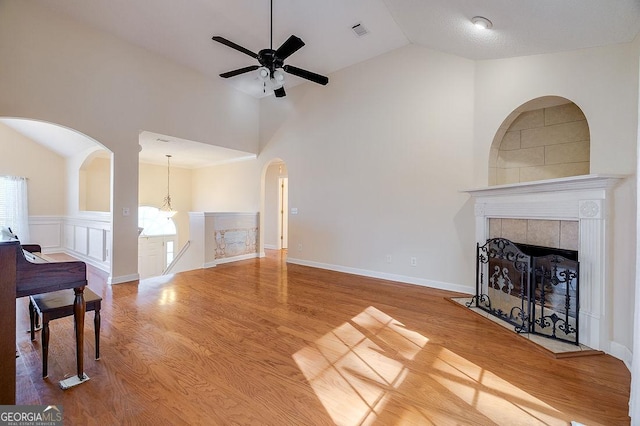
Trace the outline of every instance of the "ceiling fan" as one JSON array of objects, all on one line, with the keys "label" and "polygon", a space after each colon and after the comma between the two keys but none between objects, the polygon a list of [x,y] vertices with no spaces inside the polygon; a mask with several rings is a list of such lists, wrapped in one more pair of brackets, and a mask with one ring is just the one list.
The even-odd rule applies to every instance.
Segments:
[{"label": "ceiling fan", "polygon": [[290,65],[285,65],[284,61],[290,56],[306,44],[299,37],[292,35],[276,50],[273,49],[273,0],[271,0],[271,31],[270,48],[261,50],[257,54],[243,47],[220,36],[213,36],[212,39],[258,60],[260,65],[253,65],[230,71],[220,74],[221,77],[228,78],[249,72],[259,70],[258,76],[263,82],[263,89],[266,94],[267,88],[273,89],[275,97],[285,97],[286,93],[283,85],[284,81],[284,72],[297,76],[325,86],[328,82],[328,77]]}]

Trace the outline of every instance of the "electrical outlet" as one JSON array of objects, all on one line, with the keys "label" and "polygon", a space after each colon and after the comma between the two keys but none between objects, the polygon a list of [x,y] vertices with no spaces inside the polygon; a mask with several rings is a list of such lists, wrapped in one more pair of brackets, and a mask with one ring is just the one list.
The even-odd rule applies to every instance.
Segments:
[{"label": "electrical outlet", "polygon": [[390,255],[386,255],[386,262],[388,263],[392,263],[392,256]]},{"label": "electrical outlet", "polygon": [[130,214],[130,209],[128,207],[124,207],[123,209],[122,207],[122,215],[125,216],[129,216]]},{"label": "electrical outlet", "polygon": [[298,243],[297,248],[300,253],[303,249],[303,247],[302,243]]},{"label": "electrical outlet", "polygon": [[410,260],[410,265],[414,267],[417,266],[417,258],[415,257],[411,257]]}]

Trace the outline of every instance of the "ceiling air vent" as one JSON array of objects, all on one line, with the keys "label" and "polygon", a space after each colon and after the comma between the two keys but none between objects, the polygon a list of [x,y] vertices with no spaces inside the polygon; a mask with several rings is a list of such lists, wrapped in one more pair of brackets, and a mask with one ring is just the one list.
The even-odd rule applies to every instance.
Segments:
[{"label": "ceiling air vent", "polygon": [[369,31],[360,23],[353,25],[351,28],[358,37],[361,37],[369,33]]}]

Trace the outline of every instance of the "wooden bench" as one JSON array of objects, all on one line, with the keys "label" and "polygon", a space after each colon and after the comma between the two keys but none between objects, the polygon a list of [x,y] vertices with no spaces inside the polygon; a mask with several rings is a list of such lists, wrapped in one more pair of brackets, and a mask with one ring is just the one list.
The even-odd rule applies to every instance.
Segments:
[{"label": "wooden bench", "polygon": [[[49,321],[60,318],[73,315],[74,313],[74,302],[75,296],[73,290],[61,290],[58,291],[34,295],[30,296],[29,310],[30,316],[30,325],[31,341],[35,340],[35,332],[38,325],[38,319],[40,314],[42,317],[42,375],[45,379],[48,375],[48,355],[49,333]],[[84,296],[86,311],[95,311],[94,318],[95,343],[96,353],[95,358],[99,360],[100,311],[102,298],[92,291],[87,287],[85,287]]]}]

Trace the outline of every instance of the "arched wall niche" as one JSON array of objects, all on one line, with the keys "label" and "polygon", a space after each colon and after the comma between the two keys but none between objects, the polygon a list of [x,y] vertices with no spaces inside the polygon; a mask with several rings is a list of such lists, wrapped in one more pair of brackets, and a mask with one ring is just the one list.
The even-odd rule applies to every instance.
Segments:
[{"label": "arched wall niche", "polygon": [[492,143],[489,161],[489,186],[511,184],[590,174],[590,134],[587,119],[580,107],[570,100],[560,96],[544,96],[524,103],[507,116],[497,131]]},{"label": "arched wall niche", "polygon": [[79,210],[84,211],[111,212],[111,152],[105,149],[97,149],[88,154],[79,169]]}]

